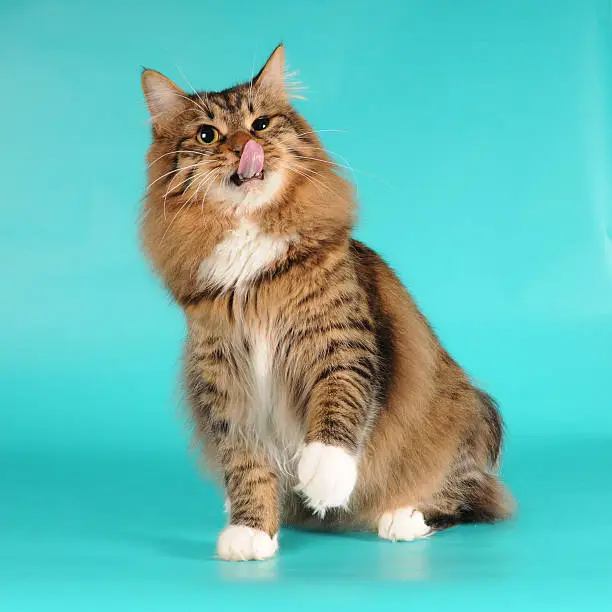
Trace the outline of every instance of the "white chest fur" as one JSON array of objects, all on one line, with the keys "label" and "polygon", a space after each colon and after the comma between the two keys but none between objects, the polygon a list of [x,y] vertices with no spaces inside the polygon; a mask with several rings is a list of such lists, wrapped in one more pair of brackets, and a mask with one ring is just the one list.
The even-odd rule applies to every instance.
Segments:
[{"label": "white chest fur", "polygon": [[245,286],[254,279],[271,264],[285,254],[291,239],[287,237],[274,237],[260,231],[257,225],[248,219],[243,219],[235,230],[230,230],[225,238],[216,246],[211,255],[201,262],[198,273],[198,279],[201,284],[225,288]]},{"label": "white chest fur", "polygon": [[252,351],[252,371],[253,381],[257,397],[261,403],[269,404],[273,400],[272,393],[272,378],[270,353],[271,349],[270,344],[270,339],[264,335],[259,334],[254,337],[254,345]]},{"label": "white chest fur", "polygon": [[273,334],[258,333],[251,335],[250,370],[250,402],[248,419],[253,427],[256,436],[266,449],[282,471],[287,471],[290,463],[294,457],[304,436],[297,421],[295,408],[291,404],[288,390],[282,382],[275,358],[275,347],[277,343]]}]

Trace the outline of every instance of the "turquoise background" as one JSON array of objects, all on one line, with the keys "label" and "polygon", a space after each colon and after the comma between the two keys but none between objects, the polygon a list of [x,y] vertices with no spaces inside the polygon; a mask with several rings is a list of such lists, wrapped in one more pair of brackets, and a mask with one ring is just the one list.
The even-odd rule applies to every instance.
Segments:
[{"label": "turquoise background", "polygon": [[[413,0],[378,2],[89,2],[3,2],[0,11],[1,98],[0,213],[0,610],[222,610],[287,608],[294,610],[453,609],[605,609],[612,595],[612,477],[612,58],[610,6],[606,0]],[[176,381],[184,324],[180,313],[154,279],[137,248],[136,220],[145,181],[143,158],[150,138],[139,80],[141,64],[160,70],[181,84],[214,89],[248,78],[280,39],[285,41],[290,68],[299,69],[308,100],[297,105],[316,129],[342,131],[321,133],[328,148],[354,167],[362,213],[358,234],[393,264],[454,356],[500,401],[509,428],[503,472],[520,504],[517,520],[498,526],[460,527],[421,542],[393,545],[368,535],[335,536],[282,532],[280,557],[263,563],[227,564],[213,559],[216,534],[224,522],[219,494],[201,479],[189,452]]]}]

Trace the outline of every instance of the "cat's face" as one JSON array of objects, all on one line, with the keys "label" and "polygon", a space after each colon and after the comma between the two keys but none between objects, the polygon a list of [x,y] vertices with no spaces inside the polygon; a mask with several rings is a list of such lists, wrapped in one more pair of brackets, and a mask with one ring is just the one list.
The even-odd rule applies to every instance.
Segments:
[{"label": "cat's face", "polygon": [[226,212],[250,212],[273,202],[291,189],[292,184],[301,180],[317,181],[312,163],[324,158],[318,139],[312,129],[289,103],[284,78],[284,52],[282,46],[276,49],[260,73],[251,82],[217,93],[187,94],[161,74],[147,69],[142,78],[143,88],[152,117],[154,140],[149,156],[151,184],[150,188],[163,203],[164,212],[180,206],[194,206]]}]

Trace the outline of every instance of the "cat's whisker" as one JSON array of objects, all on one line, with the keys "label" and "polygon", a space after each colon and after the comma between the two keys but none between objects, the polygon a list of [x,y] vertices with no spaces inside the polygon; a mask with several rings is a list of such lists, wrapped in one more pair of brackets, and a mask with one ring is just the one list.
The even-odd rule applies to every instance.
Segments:
[{"label": "cat's whisker", "polygon": [[197,195],[202,187],[205,183],[209,175],[207,174],[199,181],[193,194],[187,199],[186,204],[188,205],[192,203],[197,201]]},{"label": "cat's whisker", "polygon": [[186,100],[197,106],[195,107],[207,115],[208,111],[200,105],[192,98],[191,97],[178,94],[176,94],[177,96]]},{"label": "cat's whisker", "polygon": [[329,149],[326,150],[321,147],[311,147],[315,150],[321,150],[327,153],[331,153],[333,156],[337,157],[343,161],[347,168],[352,174],[355,181],[356,186],[358,187],[358,181],[357,177],[355,173],[360,172],[351,165],[347,159],[347,158],[338,153],[333,151]]},{"label": "cat's whisker", "polygon": [[211,154],[193,150],[176,150],[165,153],[149,163],[147,167],[149,168],[161,159],[170,155],[173,155],[181,153],[190,154],[194,154],[199,155],[203,157],[209,157]]},{"label": "cat's whisker", "polygon": [[209,179],[214,180],[215,176],[221,169],[215,168],[207,173],[203,178],[198,184],[198,186],[196,190],[188,200],[188,203],[194,202],[197,200],[197,196],[200,190],[206,183]]},{"label": "cat's whisker", "polygon": [[253,106],[256,107],[258,103],[258,98],[261,88],[262,84],[260,81],[254,88],[254,99]]},{"label": "cat's whisker", "polygon": [[262,87],[263,83],[263,78],[260,82],[256,84],[254,88],[255,96],[253,104],[255,108],[259,101],[259,95],[261,92]]},{"label": "cat's whisker", "polygon": [[330,132],[335,133],[348,133],[349,130],[339,129],[322,129],[318,130],[314,130],[303,132],[297,134],[298,137],[310,134],[317,133],[315,134],[322,133]]},{"label": "cat's whisker", "polygon": [[357,186],[358,184],[358,180],[354,169],[349,165],[338,164],[338,163],[334,161],[326,160],[316,157],[312,157],[300,155],[295,155],[294,153],[294,157],[301,159],[311,160],[316,161],[336,167],[346,169],[350,171]]},{"label": "cat's whisker", "polygon": [[[325,194],[321,190],[322,187],[326,191],[333,195],[337,195],[335,191],[317,179],[312,176],[313,175],[304,174],[305,168],[302,168],[302,172],[299,172],[302,176],[315,186],[318,192],[321,197],[325,197]],[[297,171],[294,167],[293,171]]]},{"label": "cat's whisker", "polygon": [[[388,181],[381,177],[375,174],[364,171],[360,169],[354,167],[349,163],[347,159],[340,154],[328,148],[318,147],[311,147],[312,149],[324,151],[331,154],[336,157],[340,158],[347,166],[350,169],[354,172],[373,178],[390,187],[392,186]],[[354,177],[356,184],[357,182],[357,177]]]},{"label": "cat's whisker", "polygon": [[253,84],[255,65],[255,55],[253,55],[251,73],[251,77],[249,83],[249,88],[247,98],[248,98],[248,102],[250,107],[253,107],[252,93],[253,91]]},{"label": "cat's whisker", "polygon": [[352,168],[352,166],[348,160],[347,159],[347,158],[336,152],[328,148],[320,147],[308,147],[314,150],[321,151],[323,151],[327,153],[331,153],[334,156],[339,158],[349,167],[356,171],[358,171],[354,168]]},{"label": "cat's whisker", "polygon": [[187,206],[187,202],[184,202],[175,215],[172,220],[168,225],[164,233],[161,238],[160,245],[163,244],[165,238],[172,225],[182,210]]},{"label": "cat's whisker", "polygon": [[319,176],[324,179],[325,177],[323,174],[307,166],[303,163],[297,162],[297,166],[293,166],[300,168],[300,169],[316,176]]},{"label": "cat's whisker", "polygon": [[301,159],[316,161],[322,163],[338,167],[347,168],[353,170],[348,166],[343,165],[331,160],[327,160],[317,157],[300,155],[298,154],[294,154],[294,157]]},{"label": "cat's whisker", "polygon": [[[304,166],[298,166],[297,168],[294,166],[286,164],[285,166],[286,168],[299,174],[310,181],[314,185],[319,185],[334,195],[339,196],[336,192],[323,182],[318,179],[314,178],[313,174],[320,177],[320,174]],[[310,175],[303,173],[309,171]],[[319,189],[320,195],[323,195]]]},{"label": "cat's whisker", "polygon": [[205,193],[201,200],[201,214],[203,217],[204,211],[204,204],[206,195],[210,187],[213,183],[216,177],[219,173],[221,169],[214,169],[205,176],[199,183],[194,193],[189,199],[188,202],[189,203],[193,200],[194,203],[197,202],[199,192],[204,186],[208,181],[209,183]]},{"label": "cat's whisker", "polygon": [[181,167],[167,172],[154,180],[145,187],[148,192],[152,186],[164,178],[172,174],[176,174],[182,171],[197,167],[203,163],[199,162],[188,166]]},{"label": "cat's whisker", "polygon": [[[200,203],[201,215],[202,217],[204,214],[204,205],[206,192]],[[196,190],[196,202],[197,200],[197,194],[202,186],[203,182],[201,182]],[[218,175],[219,171],[221,170],[217,169],[210,172],[214,172]]]},{"label": "cat's whisker", "polygon": [[[173,189],[175,188],[170,186],[169,186],[163,198],[163,212],[164,220],[167,220],[166,202],[168,197]],[[189,181],[192,179],[191,175],[190,175],[183,181],[180,184],[176,185],[176,188],[180,187],[180,186]]]},{"label": "cat's whisker", "polygon": [[308,88],[303,85],[301,81],[294,78],[299,75],[299,71],[295,70],[293,71],[286,71],[284,77],[285,89],[289,97],[296,99],[306,100],[306,97],[298,93],[300,91],[304,91]]},{"label": "cat's whisker", "polygon": [[[176,185],[172,186],[172,182],[176,177],[172,178],[168,187],[165,194],[164,193],[163,205],[164,219],[166,219],[166,200],[173,190],[177,189],[183,185],[192,181],[193,179],[193,173],[190,173],[188,177]],[[187,190],[185,188],[183,191]]]},{"label": "cat's whisker", "polygon": [[[170,229],[182,211],[189,205],[192,200],[194,196],[193,195],[184,202],[172,219],[168,225],[161,239],[160,244],[163,242]],[[206,180],[216,170],[212,170],[201,180],[196,191],[194,195],[196,195]]]},{"label": "cat's whisker", "polygon": [[[329,192],[335,196],[340,198],[341,196],[337,192],[324,182],[325,178],[322,174],[302,164],[298,166],[301,170],[309,172],[311,178],[316,181],[320,184]],[[314,176],[322,177],[323,181],[314,178]]]},{"label": "cat's whisker", "polygon": [[206,197],[210,188],[214,183],[214,181],[218,176],[220,174],[220,170],[218,169],[215,174],[212,178],[207,187],[206,190],[203,195],[201,201],[201,210],[203,215],[204,210],[204,206],[206,199]]},{"label": "cat's whisker", "polygon": [[[287,163],[284,167],[284,168],[291,172],[293,172],[303,177],[308,180],[310,180],[310,177],[306,174],[292,166],[288,164]],[[323,195],[318,186],[313,182],[313,184],[317,189],[317,190],[321,196]]]},{"label": "cat's whisker", "polygon": [[202,99],[199,93],[193,86],[189,80],[179,66],[177,64],[177,68],[182,76],[185,80],[195,96],[199,99],[203,106],[197,105],[203,112],[207,114],[210,112],[207,95],[205,92],[204,94],[206,98],[206,102]]},{"label": "cat's whisker", "polygon": [[326,160],[316,157],[311,157],[299,155],[294,156],[304,159],[309,159],[322,162],[323,163],[333,165],[340,168],[344,168],[350,171],[357,186],[358,186],[358,179],[355,173],[358,173],[373,178],[390,187],[392,185],[380,176],[353,167],[343,156],[328,148],[322,147],[309,147],[315,150],[324,151],[342,159],[346,164],[341,164],[332,160]]}]

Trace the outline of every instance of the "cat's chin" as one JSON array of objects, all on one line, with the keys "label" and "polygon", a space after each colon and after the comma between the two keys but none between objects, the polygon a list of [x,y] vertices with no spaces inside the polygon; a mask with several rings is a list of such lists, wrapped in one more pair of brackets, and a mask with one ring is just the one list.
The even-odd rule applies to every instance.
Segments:
[{"label": "cat's chin", "polygon": [[230,177],[230,182],[234,184],[235,186],[240,187],[249,183],[259,181],[263,181],[265,177],[264,169],[261,172],[253,176],[249,177],[245,177],[241,176],[237,171]]},{"label": "cat's chin", "polygon": [[229,183],[216,187],[215,192],[211,194],[215,199],[231,206],[238,213],[242,211],[247,212],[261,208],[271,203],[281,190],[283,180],[283,176],[280,172],[272,170],[267,170],[260,175],[247,180],[231,177]]}]

